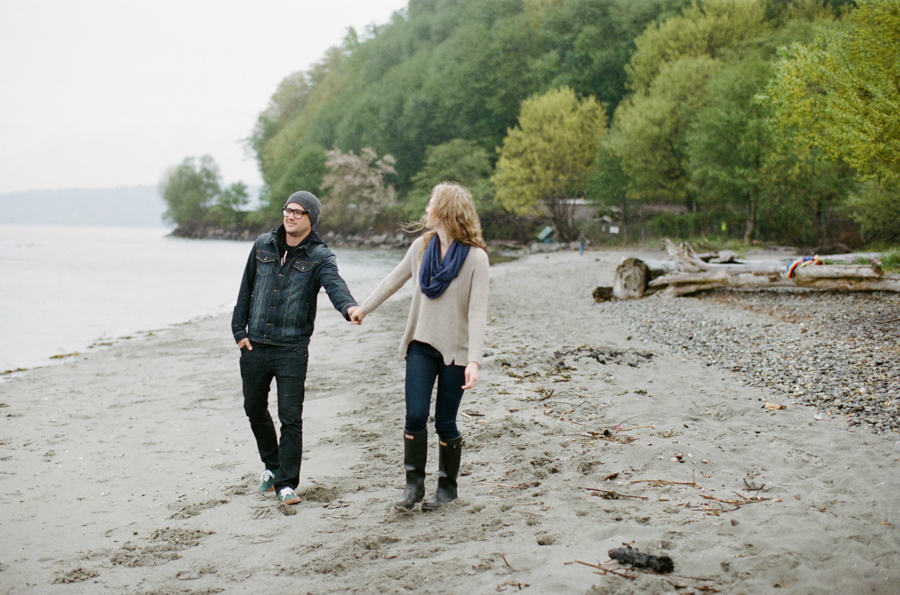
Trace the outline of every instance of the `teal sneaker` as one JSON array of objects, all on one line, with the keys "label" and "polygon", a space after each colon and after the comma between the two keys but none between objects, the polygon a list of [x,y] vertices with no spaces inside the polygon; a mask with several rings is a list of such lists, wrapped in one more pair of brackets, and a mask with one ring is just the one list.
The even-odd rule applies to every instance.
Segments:
[{"label": "teal sneaker", "polygon": [[273,472],[267,469],[262,474],[260,477],[260,481],[259,492],[264,493],[269,492],[274,490],[274,482],[275,476]]},{"label": "teal sneaker", "polygon": [[290,505],[296,504],[300,502],[300,498],[291,487],[286,487],[281,489],[278,493],[278,498],[282,503]]}]

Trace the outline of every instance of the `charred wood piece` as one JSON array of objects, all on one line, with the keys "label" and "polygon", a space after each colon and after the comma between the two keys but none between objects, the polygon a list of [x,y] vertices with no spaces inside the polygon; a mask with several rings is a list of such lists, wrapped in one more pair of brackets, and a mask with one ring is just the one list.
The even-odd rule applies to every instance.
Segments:
[{"label": "charred wood piece", "polygon": [[637,568],[646,568],[659,573],[670,573],[674,571],[674,564],[671,558],[667,556],[660,556],[643,553],[629,546],[622,548],[609,550],[608,555],[613,559],[622,564],[627,564]]}]

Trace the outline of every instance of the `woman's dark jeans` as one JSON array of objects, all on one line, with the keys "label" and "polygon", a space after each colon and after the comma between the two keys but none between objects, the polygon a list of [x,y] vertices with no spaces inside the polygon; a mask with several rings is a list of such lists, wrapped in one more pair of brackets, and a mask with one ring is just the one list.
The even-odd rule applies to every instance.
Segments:
[{"label": "woman's dark jeans", "polygon": [[[287,347],[261,344],[252,342],[253,350],[241,349],[240,366],[243,384],[244,407],[257,443],[260,456],[266,468],[274,472],[276,492],[285,487],[298,488],[302,456],[302,418],[305,380],[308,361],[308,350],[306,346]],[[268,398],[271,381],[274,377],[276,381],[281,437],[279,442],[273,422],[268,410]]]},{"label": "woman's dark jeans", "polygon": [[441,354],[431,345],[414,340],[407,348],[405,389],[406,397],[406,415],[405,430],[408,434],[426,430],[429,415],[431,395],[437,378],[437,395],[435,403],[435,430],[442,440],[451,440],[461,437],[456,425],[456,417],[464,391],[462,387],[465,383],[465,367],[457,365],[445,365]]}]

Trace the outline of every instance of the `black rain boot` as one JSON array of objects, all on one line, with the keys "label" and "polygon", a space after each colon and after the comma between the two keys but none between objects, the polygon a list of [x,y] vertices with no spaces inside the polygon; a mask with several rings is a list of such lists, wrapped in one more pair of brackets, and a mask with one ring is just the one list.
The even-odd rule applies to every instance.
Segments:
[{"label": "black rain boot", "polygon": [[457,499],[457,478],[460,466],[462,441],[462,437],[445,441],[439,439],[439,458],[438,487],[434,496],[422,505],[423,510],[437,510],[440,506]]},{"label": "black rain boot", "polygon": [[411,433],[404,432],[404,466],[406,473],[406,486],[402,497],[395,502],[395,507],[404,510],[410,510],[418,502],[424,498],[425,490],[424,484],[427,455],[427,429],[419,432]]}]

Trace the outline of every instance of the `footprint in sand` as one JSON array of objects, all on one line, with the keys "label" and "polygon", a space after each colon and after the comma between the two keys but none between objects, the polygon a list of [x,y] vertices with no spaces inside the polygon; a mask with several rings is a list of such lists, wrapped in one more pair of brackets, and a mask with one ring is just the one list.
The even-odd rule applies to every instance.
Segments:
[{"label": "footprint in sand", "polygon": [[130,542],[126,542],[110,559],[113,565],[120,565],[128,567],[141,567],[158,566],[180,558],[179,551],[195,547],[200,544],[201,540],[213,534],[213,531],[167,528],[153,531],[149,539],[151,543],[141,547]]},{"label": "footprint in sand", "polygon": [[86,569],[79,567],[64,573],[58,576],[51,581],[51,584],[66,584],[82,582],[98,577],[100,573],[94,570]]},{"label": "footprint in sand", "polygon": [[219,505],[228,503],[228,500],[220,499],[214,499],[203,502],[192,504],[183,507],[168,518],[173,519],[186,519],[200,514],[204,510],[212,508]]}]

